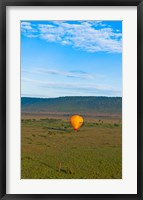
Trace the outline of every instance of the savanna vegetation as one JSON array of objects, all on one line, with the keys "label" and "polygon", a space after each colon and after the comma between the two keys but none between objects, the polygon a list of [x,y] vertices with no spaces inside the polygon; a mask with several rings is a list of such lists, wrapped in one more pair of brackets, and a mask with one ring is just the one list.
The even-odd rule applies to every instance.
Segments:
[{"label": "savanna vegetation", "polygon": [[69,122],[69,117],[65,116],[61,117],[62,114],[56,118],[56,114],[49,117],[45,114],[43,115],[39,113],[37,115],[28,113],[26,114],[22,114],[21,129],[21,142],[22,146],[21,151],[21,178],[24,179],[122,179],[122,129],[121,116],[116,116],[112,117],[108,116],[104,117],[84,117],[84,123],[82,127],[76,132],[74,131]]}]

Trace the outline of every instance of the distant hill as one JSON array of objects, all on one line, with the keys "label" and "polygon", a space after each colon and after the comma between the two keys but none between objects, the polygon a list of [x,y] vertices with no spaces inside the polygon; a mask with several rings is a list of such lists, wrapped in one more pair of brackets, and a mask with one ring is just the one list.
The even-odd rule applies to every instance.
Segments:
[{"label": "distant hill", "polygon": [[92,113],[117,114],[121,114],[122,112],[122,98],[120,97],[95,97],[91,96],[87,97],[82,97],[78,96],[80,97],[69,97],[49,98],[36,98],[22,97],[21,100],[21,106],[22,112],[36,113],[39,112],[54,112],[77,113]]}]

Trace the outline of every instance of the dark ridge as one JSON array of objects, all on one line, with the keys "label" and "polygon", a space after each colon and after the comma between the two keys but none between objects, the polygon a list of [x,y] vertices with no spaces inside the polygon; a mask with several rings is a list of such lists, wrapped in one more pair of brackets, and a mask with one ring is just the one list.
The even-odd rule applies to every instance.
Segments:
[{"label": "dark ridge", "polygon": [[84,97],[78,96],[79,97],[70,96],[72,97],[66,96],[68,97],[48,98],[38,98],[22,97],[21,100],[21,106],[22,112],[68,112],[87,113],[100,113],[117,114],[121,114],[122,112],[122,98],[120,97],[100,97],[88,96]]}]

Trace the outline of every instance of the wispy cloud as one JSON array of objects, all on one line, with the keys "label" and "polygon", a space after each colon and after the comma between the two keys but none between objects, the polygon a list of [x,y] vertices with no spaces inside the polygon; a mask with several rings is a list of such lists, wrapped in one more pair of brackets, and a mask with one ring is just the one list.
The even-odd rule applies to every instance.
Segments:
[{"label": "wispy cloud", "polygon": [[94,79],[98,77],[99,79],[99,77],[102,78],[105,76],[103,75],[95,74],[91,74],[84,71],[80,71],[82,70],[78,71],[79,70],[74,71],[66,71],[62,70],[50,69],[34,68],[33,70],[22,70],[22,73],[35,74],[35,73],[37,74],[41,74],[41,73],[45,75],[47,74],[47,75],[51,74],[49,75],[59,76],[63,76],[71,78],[89,79]]},{"label": "wispy cloud", "polygon": [[37,37],[44,40],[48,42],[54,42],[58,43],[62,45],[69,45],[75,48],[85,51],[94,53],[97,52],[119,53],[121,53],[122,49],[122,34],[118,29],[114,30],[112,27],[108,26],[101,21],[82,21],[72,22],[72,23],[68,21],[51,21],[46,24],[39,23],[41,24],[36,24],[28,22],[22,22],[21,24],[21,28],[22,32],[26,37],[30,37],[33,38]]},{"label": "wispy cloud", "polygon": [[75,78],[89,79],[93,79],[94,77],[94,76],[86,72],[82,71],[64,71],[62,70],[58,71],[60,70],[46,69],[38,69],[39,72],[50,74],[54,75],[58,75],[63,76]]},{"label": "wispy cloud", "polygon": [[81,94],[83,95],[88,94],[94,96],[98,93],[104,94],[107,95],[107,94],[114,95],[121,95],[121,91],[116,89],[110,85],[98,84],[89,84],[91,83],[83,84],[79,84],[72,82],[74,83],[64,82],[57,82],[47,81],[30,79],[26,78],[22,78],[22,81],[27,82],[29,82],[31,84],[39,87],[44,88],[45,93],[47,88],[48,89],[47,92],[51,88],[54,94],[54,90],[58,90],[59,92],[64,90],[64,91],[68,92],[68,96],[69,95],[72,93],[78,95],[78,94],[81,95]]}]

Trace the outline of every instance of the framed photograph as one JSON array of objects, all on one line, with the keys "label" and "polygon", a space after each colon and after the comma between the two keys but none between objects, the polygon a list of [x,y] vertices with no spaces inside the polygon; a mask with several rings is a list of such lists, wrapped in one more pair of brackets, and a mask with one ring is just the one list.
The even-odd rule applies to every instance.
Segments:
[{"label": "framed photograph", "polygon": [[1,119],[0,130],[0,175],[1,179],[0,190],[1,199],[68,198],[85,198],[104,199],[108,198],[133,199],[143,199],[143,170],[143,157],[142,148],[143,144],[142,133],[142,95],[143,75],[141,70],[143,66],[142,60],[143,42],[143,1],[137,1],[103,1],[99,0],[89,1],[85,0],[81,1],[53,1],[47,0],[41,1],[7,1],[0,1],[1,46],[0,87],[0,115]]}]

